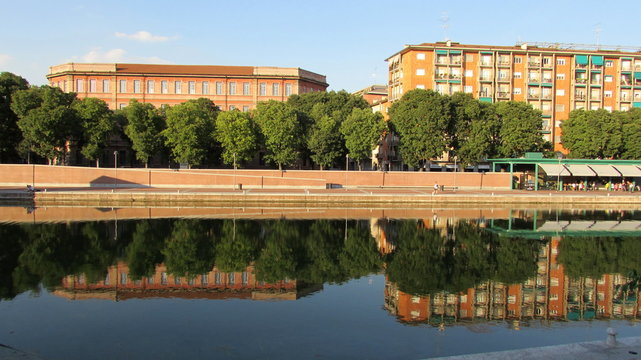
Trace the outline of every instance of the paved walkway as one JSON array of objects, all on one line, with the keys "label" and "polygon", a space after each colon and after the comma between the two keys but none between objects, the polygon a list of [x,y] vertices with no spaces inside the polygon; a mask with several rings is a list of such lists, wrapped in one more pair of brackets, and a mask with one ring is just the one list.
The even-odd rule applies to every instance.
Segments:
[{"label": "paved walkway", "polygon": [[515,359],[524,360],[542,360],[553,359],[576,360],[601,360],[605,359],[620,360],[630,360],[641,359],[641,337],[619,338],[615,346],[608,346],[605,341],[601,341],[567,344],[563,345],[529,348],[525,349],[484,353],[436,358],[439,360],[511,360]]}]

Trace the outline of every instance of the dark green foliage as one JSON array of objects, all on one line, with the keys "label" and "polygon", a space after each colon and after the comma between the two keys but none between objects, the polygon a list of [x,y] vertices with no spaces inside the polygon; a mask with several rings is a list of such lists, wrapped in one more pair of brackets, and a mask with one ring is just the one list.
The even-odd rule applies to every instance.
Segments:
[{"label": "dark green foliage", "polygon": [[324,115],[312,125],[312,128],[307,138],[307,146],[311,154],[310,156],[313,161],[320,166],[321,170],[330,166],[343,156],[343,138],[340,131],[340,124],[332,117]]},{"label": "dark green foliage", "polygon": [[350,156],[353,160],[357,161],[359,165],[359,170],[361,167],[361,161],[371,157],[372,151],[387,127],[380,113],[373,113],[367,109],[357,109],[356,107],[340,126],[340,130],[345,140],[345,145],[348,150]]},{"label": "dark green foliage", "polygon": [[144,104],[132,99],[129,104],[123,111],[127,120],[124,132],[132,144],[132,148],[136,154],[136,158],[148,167],[149,158],[161,151],[163,144],[163,138],[161,134],[165,127],[165,119],[162,113],[152,105],[147,103]]},{"label": "dark green foliage", "polygon": [[222,151],[222,159],[224,163],[237,166],[240,163],[250,161],[254,156],[257,150],[258,144],[258,127],[252,118],[246,113],[235,110],[220,113],[216,118],[215,135],[216,140],[221,143]]},{"label": "dark green foliage", "polygon": [[[562,126],[563,133],[562,140],[564,147],[570,151],[570,156],[576,158],[615,158],[619,156],[623,144],[622,121],[622,117],[602,109],[593,111],[575,110],[571,112],[568,120],[563,121]],[[634,126],[626,128],[626,132],[631,143],[636,134],[629,132],[635,130]],[[627,124],[631,125],[635,123],[632,121]]]},{"label": "dark green foliage", "polygon": [[131,241],[125,250],[127,262],[129,267],[129,277],[133,280],[139,280],[144,277],[152,276],[155,273],[156,265],[162,263],[163,259],[162,251],[164,248],[166,236],[171,233],[171,228],[167,222],[163,222],[144,220],[140,220],[136,225]]},{"label": "dark green foliage", "polygon": [[81,141],[81,152],[87,159],[96,161],[96,165],[98,168],[100,156],[107,144],[108,139],[114,132],[116,128],[116,122],[112,112],[104,101],[96,98],[86,98],[82,100],[76,100],[73,107],[76,112],[82,128]]},{"label": "dark green foliage", "polygon": [[304,144],[303,138],[304,130],[303,126],[295,109],[291,106],[285,103],[270,100],[266,102],[259,103],[254,113],[254,118],[259,127],[264,139],[265,147],[268,152],[265,158],[269,161],[278,165],[279,170],[282,170],[283,166],[289,166],[295,163],[299,158],[301,150]]},{"label": "dark green foliage", "polygon": [[8,72],[2,72],[0,75],[0,163],[14,161],[18,159],[18,146],[22,138],[22,134],[17,124],[18,117],[11,108],[11,103],[13,95],[16,91],[28,89],[29,85],[26,79]]},{"label": "dark green foliage", "polygon": [[532,106],[523,102],[509,101],[507,102],[500,102],[495,105],[495,111],[500,124],[498,149],[498,156],[503,157],[517,158],[523,156],[525,152],[539,152],[543,150],[544,145],[544,141],[541,134],[542,126],[541,112],[532,108]]},{"label": "dark green foliage", "polygon": [[260,228],[257,223],[250,221],[246,221],[224,220],[220,240],[217,244],[215,249],[216,257],[215,263],[219,270],[223,272],[239,272],[243,271],[255,261],[261,248],[262,243],[259,237],[260,232]]},{"label": "dark green foliage", "polygon": [[164,262],[167,267],[168,272],[176,276],[185,277],[194,277],[200,274],[212,271],[214,265],[215,245],[216,240],[210,232],[207,222],[195,220],[177,220],[174,225],[170,236],[166,239],[164,248],[162,252],[164,256]]}]

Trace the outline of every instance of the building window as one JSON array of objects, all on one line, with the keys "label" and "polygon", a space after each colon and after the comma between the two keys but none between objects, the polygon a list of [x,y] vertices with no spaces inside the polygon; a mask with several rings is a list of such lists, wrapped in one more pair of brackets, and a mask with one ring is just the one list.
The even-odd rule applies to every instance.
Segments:
[{"label": "building window", "polygon": [[248,82],[244,82],[243,85],[243,95],[250,95],[250,83]]},{"label": "building window", "polygon": [[425,53],[417,53],[417,60],[425,60]]},{"label": "building window", "polygon": [[97,91],[97,81],[95,79],[91,79],[90,81],[89,79],[89,92],[94,93],[98,92]]},{"label": "building window", "polygon": [[236,93],[237,87],[236,82],[230,82],[229,85],[229,95],[236,95]]},{"label": "building window", "polygon": [[514,94],[517,95],[521,94],[521,88],[514,88],[513,91]]},{"label": "building window", "polygon": [[84,81],[80,79],[77,79],[76,82],[76,92],[80,92],[84,91]]},{"label": "building window", "polygon": [[262,96],[266,96],[266,84],[264,83],[260,83],[259,86],[259,95]]},{"label": "building window", "polygon": [[605,66],[608,67],[613,67],[614,64],[612,60],[606,60],[605,62]]},{"label": "building window", "polygon": [[605,75],[604,77],[604,81],[607,82],[613,82],[613,76],[611,75]]},{"label": "building window", "polygon": [[228,284],[231,285],[235,285],[235,274],[233,273],[228,273]]},{"label": "building window", "polygon": [[420,89],[425,89],[425,85],[419,84],[415,86],[417,87],[415,88]]},{"label": "building window", "polygon": [[222,95],[223,93],[223,83],[219,81],[217,81],[216,84],[216,95]]},{"label": "building window", "polygon": [[244,285],[248,285],[249,275],[248,277],[248,272],[242,272],[242,284]]},{"label": "building window", "polygon": [[280,88],[279,83],[273,83],[272,86],[272,95],[275,96],[279,96],[280,94]]},{"label": "building window", "polygon": [[424,69],[418,68],[420,69],[416,69],[416,75],[419,76],[424,76],[425,74],[425,69]]},{"label": "building window", "polygon": [[208,275],[206,274],[202,274],[201,277],[201,285],[203,286],[207,286],[208,284]]},{"label": "building window", "polygon": [[181,277],[177,276],[174,279],[174,284],[177,285],[181,285]]},{"label": "building window", "polygon": [[110,81],[108,80],[103,80],[102,83],[103,89],[103,93],[108,93],[110,91],[109,88]]},{"label": "building window", "polygon": [[475,76],[473,74],[473,70],[465,70],[465,77],[471,77]]},{"label": "building window", "polygon": [[566,59],[557,59],[557,65],[565,65],[566,63]]},{"label": "building window", "polygon": [[191,94],[195,94],[196,92],[196,85],[195,81],[189,81],[188,84],[188,93]]},{"label": "building window", "polygon": [[465,57],[465,61],[468,62],[473,62],[474,60],[474,56],[471,54],[466,54]]},{"label": "building window", "polygon": [[121,109],[121,110],[125,108],[126,106],[126,104],[122,103],[120,104],[119,105],[119,109]]},{"label": "building window", "polygon": [[565,80],[565,74],[563,73],[559,73],[556,75],[556,79],[559,80]]},{"label": "building window", "polygon": [[473,87],[468,85],[464,87],[464,92],[467,93],[472,93],[473,91]]},{"label": "building window", "polygon": [[153,80],[148,80],[147,83],[147,93],[152,94],[155,92],[154,86],[155,84]]},{"label": "building window", "polygon": [[181,94],[182,92],[182,85],[181,81],[175,81],[175,94]]},{"label": "building window", "polygon": [[236,106],[232,105],[229,105],[229,110],[231,111],[236,109]]},{"label": "building window", "polygon": [[244,105],[243,108],[243,112],[249,112],[249,107],[248,105]]},{"label": "building window", "polygon": [[135,80],[133,81],[134,89],[134,93],[140,93],[141,91],[141,85],[140,80]]},{"label": "building window", "polygon": [[286,84],[285,85],[285,96],[290,96],[292,93],[292,84],[288,84],[290,83]]},{"label": "building window", "polygon": [[206,82],[206,81],[202,83],[202,94],[209,94],[209,82]]},{"label": "building window", "polygon": [[604,97],[609,98],[611,98],[613,94],[612,91],[606,90],[608,91],[604,91]]},{"label": "building window", "polygon": [[520,56],[516,56],[514,59],[514,63],[517,64],[518,64],[522,63],[522,57]]},{"label": "building window", "polygon": [[221,273],[220,272],[216,272],[215,275],[215,284],[217,285],[221,285],[222,283]]},{"label": "building window", "polygon": [[558,112],[564,112],[565,110],[565,105],[563,104],[557,104],[555,107],[555,111]]},{"label": "building window", "polygon": [[163,285],[167,285],[168,281],[168,277],[166,272],[161,272],[161,284]]},{"label": "building window", "polygon": [[514,78],[516,79],[520,79],[522,77],[522,73],[520,72],[514,72]]},{"label": "building window", "polygon": [[556,92],[556,96],[565,96],[565,92],[564,89],[557,89]]},{"label": "building window", "polygon": [[127,91],[127,81],[125,80],[120,80],[119,85],[119,92],[122,93],[126,93]]},{"label": "building window", "polygon": [[161,93],[163,94],[167,94],[168,92],[168,81],[164,80],[165,81],[161,81]]}]

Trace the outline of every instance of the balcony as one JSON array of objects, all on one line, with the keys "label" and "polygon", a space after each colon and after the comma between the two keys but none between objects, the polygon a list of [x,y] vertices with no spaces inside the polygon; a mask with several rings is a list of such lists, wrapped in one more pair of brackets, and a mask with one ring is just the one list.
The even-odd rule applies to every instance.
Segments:
[{"label": "balcony", "polygon": [[546,100],[551,100],[553,96],[551,95],[553,94],[543,94],[541,97],[541,99]]},{"label": "balcony", "polygon": [[493,77],[491,76],[481,76],[479,79],[480,81],[485,82],[489,82],[493,81]]},{"label": "balcony", "polygon": [[500,91],[496,93],[497,98],[503,99],[510,98],[510,92],[502,91]]},{"label": "balcony", "polygon": [[497,64],[499,65],[497,66],[507,67],[505,66],[510,66],[511,64],[510,60],[509,59],[507,60],[503,60],[499,59]]},{"label": "balcony", "polygon": [[542,81],[544,83],[551,83],[553,82],[552,78],[543,78]]},{"label": "balcony", "polygon": [[478,94],[479,97],[490,97],[491,95],[491,91],[485,90],[487,91],[479,91]]},{"label": "balcony", "polygon": [[584,94],[576,94],[575,96],[575,100],[584,100],[586,99],[586,95]]},{"label": "balcony", "polygon": [[587,83],[587,79],[585,78],[579,78],[575,79],[575,81],[577,84],[585,84]]},{"label": "balcony", "polygon": [[541,67],[541,62],[539,61],[528,61],[528,67]]},{"label": "balcony", "polygon": [[531,99],[536,100],[540,99],[541,95],[536,93],[528,93],[528,99]]}]

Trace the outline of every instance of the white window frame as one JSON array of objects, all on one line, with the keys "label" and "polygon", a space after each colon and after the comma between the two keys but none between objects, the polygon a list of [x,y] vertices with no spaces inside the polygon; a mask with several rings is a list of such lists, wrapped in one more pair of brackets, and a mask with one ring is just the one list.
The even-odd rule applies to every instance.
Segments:
[{"label": "white window frame", "polygon": [[425,69],[421,68],[417,68],[416,71],[416,75],[419,76],[424,76],[425,74]]}]

